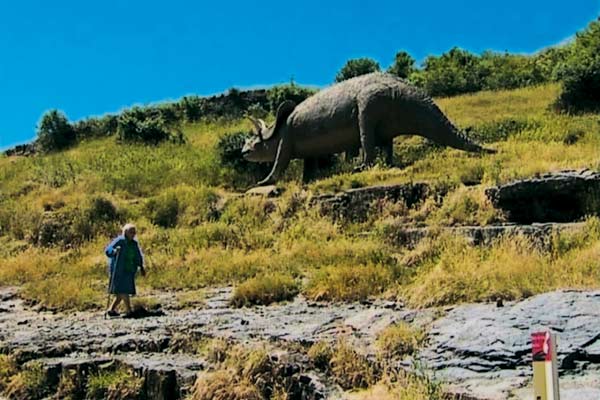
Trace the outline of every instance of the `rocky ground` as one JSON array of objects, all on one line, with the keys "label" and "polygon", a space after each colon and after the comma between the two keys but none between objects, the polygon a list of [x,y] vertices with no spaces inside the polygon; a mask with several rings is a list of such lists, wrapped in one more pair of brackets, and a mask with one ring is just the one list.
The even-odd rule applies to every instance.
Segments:
[{"label": "rocky ground", "polygon": [[[69,314],[36,311],[22,302],[14,288],[2,288],[0,292],[0,350],[15,354],[19,361],[40,360],[46,367],[48,383],[56,385],[61,371],[71,369],[83,370],[106,363],[115,362],[128,366],[147,378],[145,391],[148,398],[175,398],[186,394],[198,373],[211,365],[197,355],[178,351],[181,338],[205,336],[230,338],[243,343],[270,342],[275,347],[285,348],[288,343],[305,344],[320,340],[333,340],[342,335],[347,335],[367,353],[373,352],[372,345],[377,333],[391,323],[402,320],[428,327],[428,342],[416,357],[439,379],[447,383],[447,390],[468,399],[530,398],[531,363],[529,338],[532,331],[549,328],[558,334],[562,399],[598,399],[600,394],[600,292],[561,291],[541,295],[519,302],[502,304],[468,304],[441,310],[406,310],[398,303],[386,301],[358,304],[328,304],[310,303],[300,297],[289,303],[264,307],[233,309],[227,304],[232,289],[226,288],[210,291],[204,305],[193,309],[175,309],[175,294],[165,292],[159,296],[166,315],[134,319],[105,319],[100,312],[80,312]],[[301,398],[338,398],[340,390],[315,371],[310,371],[301,360],[290,357],[287,362],[293,364],[290,374],[296,376],[302,391]],[[413,362],[405,359],[402,364],[409,369]]]}]

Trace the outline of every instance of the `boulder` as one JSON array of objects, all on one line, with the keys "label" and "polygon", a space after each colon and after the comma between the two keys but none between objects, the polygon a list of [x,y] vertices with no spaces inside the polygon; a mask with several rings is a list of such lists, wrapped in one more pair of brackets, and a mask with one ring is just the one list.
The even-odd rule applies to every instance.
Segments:
[{"label": "boulder", "polygon": [[513,222],[528,224],[534,222],[570,222],[579,220],[589,214],[600,215],[600,173],[587,170],[582,171],[562,171],[528,179],[520,180],[486,190],[486,194],[494,206],[505,211],[509,220]]}]

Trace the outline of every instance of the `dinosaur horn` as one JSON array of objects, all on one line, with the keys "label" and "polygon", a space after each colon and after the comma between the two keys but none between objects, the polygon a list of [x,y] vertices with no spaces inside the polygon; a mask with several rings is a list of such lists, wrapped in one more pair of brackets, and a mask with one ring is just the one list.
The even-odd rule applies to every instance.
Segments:
[{"label": "dinosaur horn", "polygon": [[251,121],[254,126],[254,128],[253,130],[255,134],[258,134],[260,132],[261,128],[259,123],[257,119],[252,116],[248,115],[247,118]]},{"label": "dinosaur horn", "polygon": [[252,116],[247,116],[248,119],[253,123],[254,127],[254,132],[262,141],[263,139],[262,133],[267,129],[266,123],[261,119],[258,119]]}]

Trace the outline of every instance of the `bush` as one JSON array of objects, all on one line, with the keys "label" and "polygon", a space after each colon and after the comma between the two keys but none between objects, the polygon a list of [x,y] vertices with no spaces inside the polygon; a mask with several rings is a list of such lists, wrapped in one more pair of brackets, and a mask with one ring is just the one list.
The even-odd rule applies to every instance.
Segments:
[{"label": "bush", "polygon": [[162,114],[155,109],[145,109],[138,107],[133,108],[122,112],[118,119],[118,126],[117,130],[119,139],[126,142],[139,142],[151,144],[157,144],[164,141],[171,140],[177,142],[185,142],[182,133],[176,129],[173,122],[169,123],[165,120]]},{"label": "bush", "polygon": [[63,149],[75,143],[76,135],[74,128],[68,121],[64,114],[56,110],[51,110],[44,114],[38,126],[37,133],[37,143],[41,151],[45,152],[49,152]]},{"label": "bush", "polygon": [[458,48],[453,48],[448,52],[441,55],[440,57],[430,56],[426,58],[421,74],[422,86],[431,96],[449,96],[478,91],[483,88],[479,58],[474,54]]},{"label": "bush", "polygon": [[335,82],[340,82],[352,78],[374,72],[380,71],[380,67],[379,63],[372,59],[368,58],[358,58],[349,60],[346,63],[337,74],[335,78]]},{"label": "bush", "polygon": [[178,218],[180,211],[180,204],[176,195],[172,193],[168,193],[165,195],[159,196],[148,200],[145,206],[146,212],[153,224],[166,228],[171,228],[177,225]]},{"label": "bush", "polygon": [[408,53],[404,51],[401,51],[396,54],[394,62],[388,69],[388,72],[397,76],[404,79],[408,78],[410,75],[416,71],[414,58]]},{"label": "bush", "polygon": [[265,177],[271,171],[272,163],[258,163],[245,160],[242,155],[242,149],[244,144],[252,135],[246,132],[235,132],[221,137],[217,145],[217,150],[221,166],[231,169],[232,175],[229,180],[235,187],[247,186],[255,184],[259,180]]},{"label": "bush", "polygon": [[317,90],[299,86],[292,81],[289,84],[276,86],[268,90],[267,95],[267,99],[269,106],[271,112],[275,113],[277,110],[280,104],[287,100],[293,101],[294,103],[299,104],[307,98],[314,94]]},{"label": "bush", "polygon": [[559,72],[559,76],[563,81],[563,90],[556,102],[556,106],[560,109],[569,112],[577,112],[596,111],[600,110],[600,21],[594,21],[584,31],[577,34],[575,42],[563,67]]}]

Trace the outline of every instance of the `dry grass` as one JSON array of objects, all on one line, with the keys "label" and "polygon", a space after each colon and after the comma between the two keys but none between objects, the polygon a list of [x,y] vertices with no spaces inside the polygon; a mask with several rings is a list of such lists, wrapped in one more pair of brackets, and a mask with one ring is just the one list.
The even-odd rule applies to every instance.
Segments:
[{"label": "dry grass", "polygon": [[380,355],[385,359],[391,359],[397,357],[401,357],[413,354],[422,344],[425,339],[425,332],[421,329],[412,327],[410,324],[401,321],[386,328],[378,334],[376,344]]},{"label": "dry grass", "polygon": [[7,355],[1,354],[0,357],[0,393],[2,393],[5,389],[9,383],[12,376],[16,375],[18,372],[17,366],[15,362],[11,357]]},{"label": "dry grass", "polygon": [[364,300],[372,296],[378,295],[386,291],[399,277],[401,270],[400,266],[385,264],[349,265],[341,264],[335,264],[320,269],[316,272],[309,282],[304,292],[307,298],[319,301],[351,301]]},{"label": "dry grass", "polygon": [[236,287],[230,302],[235,307],[239,307],[255,305],[268,305],[272,303],[290,300],[294,298],[299,290],[298,284],[292,276],[279,273],[275,273],[262,276],[257,276],[242,283]]},{"label": "dry grass", "polygon": [[421,262],[422,268],[415,276],[412,282],[398,290],[411,306],[422,307],[499,299],[518,299],[558,288],[597,288],[600,280],[600,219],[591,218],[582,232],[557,234],[554,239],[554,253],[543,252],[524,237],[505,238],[488,248],[470,246],[464,239],[447,237],[429,244],[438,247],[436,251],[428,252],[433,256]]}]

